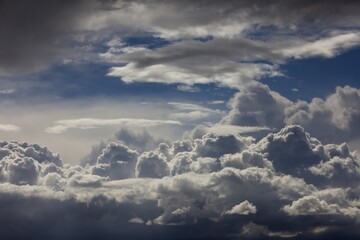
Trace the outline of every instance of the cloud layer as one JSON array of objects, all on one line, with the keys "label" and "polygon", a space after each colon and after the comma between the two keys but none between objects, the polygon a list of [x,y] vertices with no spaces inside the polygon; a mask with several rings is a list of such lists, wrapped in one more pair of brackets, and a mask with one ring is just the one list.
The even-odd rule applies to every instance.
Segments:
[{"label": "cloud layer", "polygon": [[[359,235],[356,231],[360,217],[359,190],[360,162],[345,144],[339,145],[332,144],[324,145],[304,131],[301,126],[291,125],[256,142],[252,137],[240,137],[236,135],[217,135],[210,133],[194,140],[181,140],[169,145],[162,142],[156,149],[140,154],[120,143],[108,143],[95,162],[90,162],[85,167],[63,165],[58,155],[51,153],[45,148],[25,143],[11,142],[1,142],[1,175],[0,193],[2,202],[0,211],[11,215],[10,226],[1,230],[2,235],[15,237],[37,229],[45,222],[47,227],[38,238],[54,237],[62,228],[63,235],[70,239],[85,236],[94,239],[93,234],[100,234],[105,231],[111,236],[130,236],[134,238],[168,237],[179,231],[186,235],[181,237],[190,239],[202,236],[208,238],[230,238],[235,235],[245,239],[254,237],[278,239],[285,237],[325,239],[330,234]],[[32,227],[16,234],[15,229],[25,226],[28,221],[32,221]],[[31,203],[31,214],[21,211],[27,203]],[[51,214],[59,221],[47,222]],[[352,232],[345,233],[352,227]],[[14,226],[11,221],[19,223]],[[142,231],[134,233],[135,229]],[[150,231],[155,235],[148,235]]]}]

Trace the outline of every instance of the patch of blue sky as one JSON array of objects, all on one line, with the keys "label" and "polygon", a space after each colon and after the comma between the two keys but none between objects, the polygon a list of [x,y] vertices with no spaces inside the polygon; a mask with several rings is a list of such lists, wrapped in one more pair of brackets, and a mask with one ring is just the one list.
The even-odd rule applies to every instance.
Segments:
[{"label": "patch of blue sky", "polygon": [[106,76],[110,65],[106,63],[91,63],[70,64],[58,65],[40,73],[33,74],[21,77],[18,81],[13,81],[14,85],[21,86],[18,92],[25,98],[29,98],[43,96],[52,96],[55,101],[64,100],[99,97],[108,98],[133,98],[142,101],[159,98],[171,101],[192,101],[196,102],[217,101],[227,101],[237,90],[220,87],[215,84],[199,84],[195,86],[201,91],[195,93],[180,91],[178,89],[179,84],[147,83],[136,82],[129,84],[124,83],[120,78]]},{"label": "patch of blue sky", "polygon": [[[354,49],[339,55],[333,58],[323,58],[319,57],[299,60],[292,60],[279,68],[286,75],[262,79],[263,82],[269,85],[271,89],[280,93],[291,100],[299,99],[308,101],[315,97],[325,98],[327,96],[335,90],[336,86],[342,86],[349,85],[358,88],[360,87],[360,67],[359,63],[360,55],[360,48],[354,48]],[[291,89],[298,89],[299,91],[294,91]]]}]

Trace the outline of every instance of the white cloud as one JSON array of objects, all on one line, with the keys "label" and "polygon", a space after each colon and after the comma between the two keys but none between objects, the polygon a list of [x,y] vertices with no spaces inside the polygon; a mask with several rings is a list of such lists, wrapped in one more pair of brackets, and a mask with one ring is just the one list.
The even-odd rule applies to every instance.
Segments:
[{"label": "white cloud", "polygon": [[352,32],[348,33],[340,34],[321,39],[315,41],[303,42],[291,47],[280,50],[285,56],[294,58],[299,59],[319,56],[329,58],[333,57],[349,49],[360,45],[360,32]]},{"label": "white cloud", "polygon": [[199,87],[186,85],[180,85],[176,88],[180,91],[189,92],[197,93],[195,92],[200,92],[201,89]]},{"label": "white cloud", "polygon": [[17,126],[12,124],[0,124],[0,131],[17,131],[21,129]]},{"label": "white cloud", "polygon": [[224,114],[221,110],[217,109],[213,109],[190,103],[174,102],[169,102],[168,104],[180,112],[171,113],[169,116],[170,119],[178,120],[184,123],[189,122],[198,122],[196,123],[203,122],[218,122],[220,118]]},{"label": "white cloud", "polygon": [[315,98],[309,103],[303,101],[299,101],[285,109],[285,117],[284,122],[287,124],[299,124],[303,126],[313,135],[324,141],[340,143],[343,141],[348,141],[359,138],[360,134],[359,124],[360,118],[360,90],[349,86],[337,87],[335,93],[331,94],[324,100],[317,98]]},{"label": "white cloud", "polygon": [[229,214],[230,215],[234,214],[243,215],[247,215],[256,213],[256,207],[254,205],[247,201],[244,201],[239,204],[234,206],[231,210],[226,211],[225,214]]},{"label": "white cloud", "polygon": [[0,92],[0,94],[9,95],[13,94],[13,93],[17,91],[14,89],[1,89]]},{"label": "white cloud", "polygon": [[143,119],[120,118],[116,119],[106,119],[85,118],[73,119],[61,120],[55,121],[56,126],[46,128],[44,132],[57,134],[62,133],[72,128],[85,129],[99,128],[99,127],[119,125],[120,126],[137,126],[150,127],[162,125],[169,124],[181,125],[181,123],[177,121],[169,120]]}]

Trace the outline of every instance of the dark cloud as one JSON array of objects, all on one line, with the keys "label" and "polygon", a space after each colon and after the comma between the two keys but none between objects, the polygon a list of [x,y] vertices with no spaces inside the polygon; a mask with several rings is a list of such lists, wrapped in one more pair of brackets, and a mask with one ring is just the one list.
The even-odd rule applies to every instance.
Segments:
[{"label": "dark cloud", "polygon": [[56,0],[44,1],[33,0],[29,1],[18,1],[4,0],[0,2],[0,52],[2,53],[0,59],[0,73],[17,74],[44,68],[66,53],[66,41],[70,41],[75,31],[77,31],[80,23],[80,19],[90,10],[94,4],[93,1],[88,2],[79,0],[73,1],[60,1]]}]

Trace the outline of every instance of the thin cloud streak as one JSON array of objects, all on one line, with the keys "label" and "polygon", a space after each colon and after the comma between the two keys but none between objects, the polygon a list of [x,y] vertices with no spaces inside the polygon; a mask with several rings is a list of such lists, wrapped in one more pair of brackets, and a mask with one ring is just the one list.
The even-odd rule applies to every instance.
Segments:
[{"label": "thin cloud streak", "polygon": [[54,122],[56,126],[49,127],[44,130],[48,133],[57,134],[62,133],[70,129],[90,129],[108,126],[116,126],[114,125],[123,126],[134,126],[147,127],[151,127],[168,124],[173,125],[182,125],[179,121],[170,120],[148,119],[125,118],[111,119],[107,119],[85,118],[78,119],[73,119],[59,120]]}]

